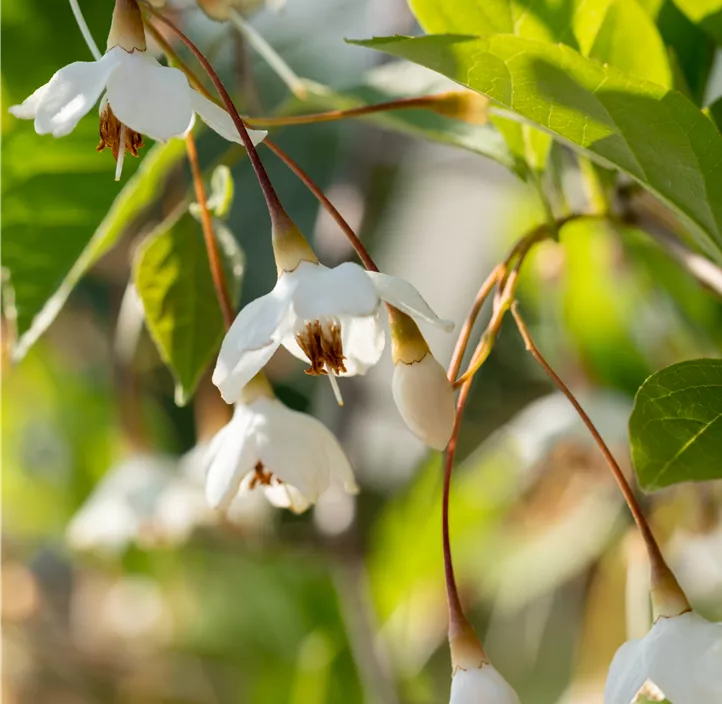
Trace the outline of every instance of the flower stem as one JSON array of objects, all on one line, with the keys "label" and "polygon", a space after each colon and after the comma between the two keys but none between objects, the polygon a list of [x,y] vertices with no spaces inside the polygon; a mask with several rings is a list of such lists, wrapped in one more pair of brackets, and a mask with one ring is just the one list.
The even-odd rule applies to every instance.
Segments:
[{"label": "flower stem", "polygon": [[246,150],[266,200],[273,225],[285,229],[291,221],[283,207],[263,165],[242,119],[222,81],[215,70],[197,46],[172,22],[145,1],[145,8],[153,17],[166,26],[184,43],[197,59],[212,81],[239,134],[242,143]]},{"label": "flower stem", "polygon": [[79,5],[78,0],[69,0],[71,8],[82,35],[91,53],[96,61],[102,58],[102,54],[99,49],[92,35]]},{"label": "flower stem", "polygon": [[536,346],[518,309],[518,305],[515,301],[510,308],[523,340],[527,349],[544,371],[569,400],[588,429],[601,451],[621,491],[645,543],[650,561],[652,574],[651,587],[656,616],[673,616],[688,611],[690,607],[685,595],[664,559],[658,544],[630,485],[616,460],[591,420],[563,380],[557,375]]},{"label": "flower stem", "polygon": [[368,270],[378,272],[378,268],[365,247],[349,224],[307,173],[284,151],[268,138],[264,140],[264,145],[280,158],[313,194],[341,228],[362,261]]},{"label": "flower stem", "polygon": [[448,93],[397,99],[380,103],[341,110],[334,110],[311,114],[276,117],[258,117],[250,118],[246,121],[253,127],[265,128],[269,127],[301,125],[336,121],[348,118],[354,118],[376,113],[397,110],[427,108],[436,104],[447,97]]},{"label": "flower stem", "polygon": [[234,318],[234,312],[216,238],[214,232],[212,220],[207,203],[207,199],[194,138],[190,131],[186,136],[186,148],[191,169],[196,197],[200,211],[202,228],[210,265],[213,282],[226,329],[230,328]]}]

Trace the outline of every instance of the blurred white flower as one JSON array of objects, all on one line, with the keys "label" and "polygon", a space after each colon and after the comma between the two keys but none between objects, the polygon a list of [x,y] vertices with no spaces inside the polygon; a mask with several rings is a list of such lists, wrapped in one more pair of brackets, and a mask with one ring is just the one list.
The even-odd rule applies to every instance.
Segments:
[{"label": "blurred white flower", "polygon": [[233,403],[239,399],[244,386],[259,372],[281,344],[297,357],[310,363],[307,373],[316,375],[327,374],[335,386],[335,377],[363,374],[379,360],[384,348],[385,336],[377,314],[382,302],[386,302],[414,317],[448,330],[454,327],[452,322],[439,319],[415,288],[405,280],[379,273],[366,271],[354,263],[345,263],[331,269],[313,261],[302,260],[291,270],[280,269],[278,282],[271,292],[255,300],[241,310],[223,342],[212,378],[226,402]]},{"label": "blurred white flower", "polygon": [[450,704],[519,704],[519,698],[513,689],[496,669],[490,663],[484,663],[479,667],[468,669],[457,669],[452,678]]},{"label": "blurred white flower", "polygon": [[67,530],[67,538],[72,547],[79,550],[89,550],[109,554],[121,553],[132,541],[141,542],[172,538],[160,530],[155,518],[159,498],[175,476],[176,462],[172,457],[158,454],[137,454],[121,462],[107,472],[71,521]]},{"label": "blurred white flower", "polygon": [[[193,127],[196,113],[214,130],[225,139],[241,143],[230,114],[191,87],[184,73],[175,68],[162,66],[147,51],[142,21],[136,3],[126,1],[117,3],[106,54],[92,62],[74,62],[56,72],[47,84],[40,87],[20,105],[12,106],[9,110],[16,118],[33,119],[36,132],[60,137],[69,134],[97,102],[105,89],[100,108],[100,151],[108,146],[119,164],[115,175],[119,178],[126,149],[135,156],[143,143],[142,135],[161,141],[183,136]],[[256,143],[265,138],[266,132],[249,130],[252,140]]]},{"label": "blurred white flower", "polygon": [[709,622],[693,612],[687,612],[680,615],[671,617],[660,617],[645,637],[626,642],[618,650],[610,667],[605,688],[605,704],[629,704],[635,701],[641,689],[651,684],[658,688],[672,704],[695,704],[699,702],[722,702],[722,624]]},{"label": "blurred white flower", "polygon": [[309,415],[290,410],[274,397],[265,378],[257,376],[246,389],[243,402],[237,403],[232,419],[212,440],[209,451],[206,495],[211,507],[226,509],[236,496],[260,488],[272,505],[288,508],[297,513],[303,512],[333,485],[339,486],[349,493],[358,491],[349,462],[335,437],[322,423]]}]

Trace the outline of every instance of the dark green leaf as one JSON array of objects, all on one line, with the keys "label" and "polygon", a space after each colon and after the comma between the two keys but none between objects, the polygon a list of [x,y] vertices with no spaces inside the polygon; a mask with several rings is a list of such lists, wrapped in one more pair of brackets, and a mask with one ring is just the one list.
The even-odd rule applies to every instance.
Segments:
[{"label": "dark green leaf", "polygon": [[[144,307],[147,325],[163,360],[170,368],[176,380],[176,403],[184,406],[192,395],[199,380],[217,349],[224,333],[224,323],[211,276],[209,262],[200,224],[187,212],[180,218],[164,223],[144,241],[137,253],[134,265],[134,280]],[[234,298],[237,302],[243,271],[242,254],[233,237],[217,220],[214,229],[225,259],[226,277]]]},{"label": "dark green leaf", "polygon": [[454,36],[380,38],[356,43],[422,64],[490,97],[518,115],[544,129],[607,166],[613,166],[628,174],[672,207],[690,226],[700,245],[716,260],[722,258],[722,169],[722,137],[712,124],[690,101],[679,94],[651,83],[634,80],[610,66],[603,66],[562,45],[551,45],[506,35],[499,35],[488,39]]},{"label": "dark green leaf", "polygon": [[632,459],[640,485],[649,491],[688,481],[703,481],[722,478],[722,359],[699,359],[671,365],[657,372],[647,379],[637,393],[629,424]]},{"label": "dark green leaf", "polygon": [[722,44],[722,0],[675,0],[676,5],[693,23],[698,24],[714,38],[718,44]]}]

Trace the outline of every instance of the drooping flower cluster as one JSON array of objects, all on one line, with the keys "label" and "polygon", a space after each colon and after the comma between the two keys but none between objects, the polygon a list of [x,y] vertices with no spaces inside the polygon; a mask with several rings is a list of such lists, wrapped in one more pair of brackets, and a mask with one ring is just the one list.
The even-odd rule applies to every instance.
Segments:
[{"label": "drooping flower cluster", "polygon": [[[39,88],[21,104],[9,109],[16,118],[34,120],[35,132],[61,137],[69,134],[105,93],[100,101],[99,150],[109,147],[117,163],[116,178],[120,177],[126,150],[136,157],[143,144],[143,136],[160,141],[183,136],[193,127],[196,114],[223,138],[240,143],[240,138],[228,113],[191,87],[185,74],[176,68],[162,66],[148,51],[140,11],[135,0],[119,0],[116,5],[105,54],[92,62],[77,61],[57,71],[47,83]],[[266,132],[250,130],[251,136],[256,144],[265,137]]]}]

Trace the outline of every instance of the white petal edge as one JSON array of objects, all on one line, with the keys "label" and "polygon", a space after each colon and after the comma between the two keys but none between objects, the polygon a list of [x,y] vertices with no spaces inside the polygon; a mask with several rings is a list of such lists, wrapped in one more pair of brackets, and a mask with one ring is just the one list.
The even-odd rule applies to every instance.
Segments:
[{"label": "white petal edge", "polygon": [[431,448],[441,451],[445,449],[451,437],[455,422],[455,394],[443,368],[430,352],[421,360],[408,365],[400,361],[395,366],[392,384],[392,393],[398,409],[404,421],[413,433]]},{"label": "white petal edge", "polygon": [[19,119],[34,119],[36,115],[37,109],[48,89],[48,84],[44,84],[35,91],[19,105],[11,106],[8,110],[13,116]]},{"label": "white petal edge", "polygon": [[343,351],[346,358],[345,362],[346,372],[341,376],[363,375],[380,360],[385,346],[385,332],[377,314],[361,317],[350,317],[341,319]]},{"label": "white petal edge", "polygon": [[514,690],[496,669],[491,664],[486,664],[479,668],[475,668],[467,670],[457,670],[452,679],[450,699],[450,704],[521,704],[518,696]]},{"label": "white petal edge", "polygon": [[[207,125],[222,137],[227,140],[242,144],[241,138],[233,120],[228,112],[211,101],[197,91],[191,89],[191,100],[193,108]],[[249,135],[254,146],[263,141],[267,135],[267,131],[247,128]]]},{"label": "white petal edge", "polygon": [[[120,64],[121,56],[113,50],[104,55],[99,61],[89,62],[75,62],[59,70],[44,87],[35,92],[28,100],[35,100],[35,129],[38,134],[51,134],[56,137],[61,137],[71,133],[81,118],[87,114],[98,100],[106,85]],[[43,91],[41,95],[37,95],[39,91]]]},{"label": "white petal edge", "polygon": [[184,74],[178,69],[162,66],[145,52],[126,52],[121,49],[123,55],[116,69],[108,80],[107,95],[109,103],[118,120],[133,130],[152,139],[164,141],[174,137],[183,136],[193,126],[194,114],[191,98],[192,91]]},{"label": "white petal edge", "polygon": [[212,378],[213,383],[219,388],[226,403],[233,403],[237,401],[243,388],[265,365],[280,345],[284,334],[290,306],[290,295],[293,289],[293,282],[282,276],[271,292],[254,300],[242,309],[223,340]]},{"label": "white petal edge", "polygon": [[646,638],[627,641],[622,644],[616,652],[609,669],[605,687],[604,704],[629,704],[633,701],[637,694],[648,678],[644,660],[645,642]]},{"label": "white petal edge", "polygon": [[247,406],[238,405],[231,420],[214,438],[209,449],[206,483],[206,499],[213,508],[226,509],[234,499],[245,476],[253,470],[258,458],[256,450],[254,430],[255,430],[256,416]]},{"label": "white petal edge", "polygon": [[442,319],[437,316],[414,286],[403,279],[378,272],[370,272],[365,273],[370,278],[380,298],[413,318],[425,321],[447,332],[451,332],[454,327],[453,321]]},{"label": "white petal edge", "polygon": [[684,704],[688,702],[722,702],[722,624],[709,622],[692,611],[672,618],[659,618],[646,638],[645,658],[649,677],[664,693],[666,698],[675,704]]}]

